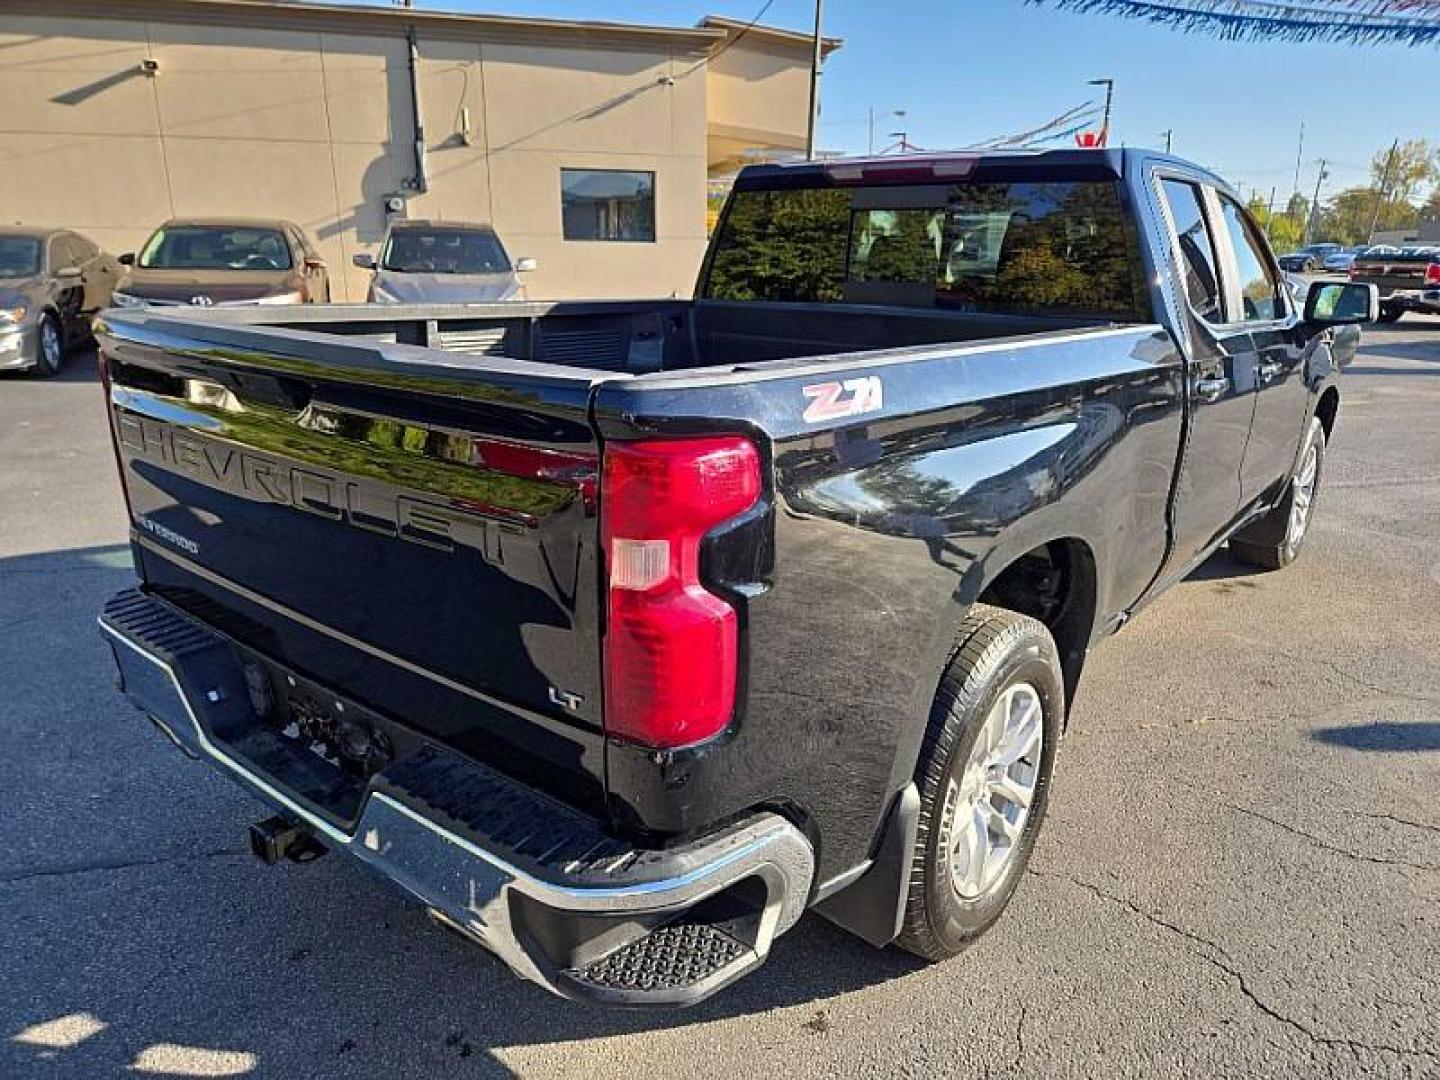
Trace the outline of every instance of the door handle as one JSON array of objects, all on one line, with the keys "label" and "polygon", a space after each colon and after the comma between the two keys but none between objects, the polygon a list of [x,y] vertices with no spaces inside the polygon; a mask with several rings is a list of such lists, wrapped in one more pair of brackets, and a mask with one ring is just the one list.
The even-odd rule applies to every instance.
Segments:
[{"label": "door handle", "polygon": [[1197,379],[1194,389],[1198,395],[1208,401],[1214,401],[1221,397],[1230,387],[1230,381],[1227,377],[1222,376]]},{"label": "door handle", "polygon": [[1258,365],[1257,372],[1259,379],[1262,383],[1268,383],[1277,377],[1282,371],[1282,365],[1278,362],[1263,362]]}]

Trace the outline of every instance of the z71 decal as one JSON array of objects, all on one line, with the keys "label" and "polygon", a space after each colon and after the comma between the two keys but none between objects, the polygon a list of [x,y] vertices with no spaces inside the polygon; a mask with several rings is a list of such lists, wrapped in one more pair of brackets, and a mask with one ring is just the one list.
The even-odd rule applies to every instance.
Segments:
[{"label": "z71 decal", "polygon": [[859,415],[880,410],[883,405],[883,394],[881,378],[877,376],[865,377],[810,385],[802,388],[802,392],[810,401],[803,414],[805,421],[812,423]]}]

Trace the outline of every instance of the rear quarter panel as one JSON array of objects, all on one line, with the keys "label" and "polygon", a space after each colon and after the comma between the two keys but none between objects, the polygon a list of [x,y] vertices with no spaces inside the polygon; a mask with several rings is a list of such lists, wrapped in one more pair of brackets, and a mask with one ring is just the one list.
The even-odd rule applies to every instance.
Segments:
[{"label": "rear quarter panel", "polygon": [[[745,628],[744,710],[728,735],[697,750],[659,757],[613,744],[608,755],[610,798],[624,816],[650,828],[684,831],[758,804],[794,806],[809,822],[819,846],[821,882],[862,862],[890,799],[911,777],[935,688],[966,609],[1013,558],[1053,538],[1076,537],[1092,548],[1098,568],[1096,626],[1143,594],[1165,557],[1167,505],[1181,430],[1182,362],[1169,334],[1154,326],[875,354],[849,366],[802,361],[712,379],[653,377],[603,385],[595,398],[597,422],[605,439],[666,431],[751,430],[768,455],[767,489],[760,513],[773,521],[773,558],[761,558],[733,594]],[[806,420],[807,387],[868,377],[881,380],[880,407],[840,422]]]}]

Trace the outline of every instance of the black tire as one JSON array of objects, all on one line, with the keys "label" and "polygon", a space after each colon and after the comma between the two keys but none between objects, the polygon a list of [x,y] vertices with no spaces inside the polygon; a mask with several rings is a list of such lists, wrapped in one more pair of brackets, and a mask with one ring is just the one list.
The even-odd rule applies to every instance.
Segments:
[{"label": "black tire", "polygon": [[[60,322],[53,314],[45,313],[36,328],[36,358],[35,373],[41,377],[47,378],[58,374],[62,365],[65,346],[64,332]],[[49,337],[52,333],[55,344],[53,351],[48,345]]]},{"label": "black tire", "polygon": [[[1232,555],[1241,562],[1271,570],[1284,569],[1298,558],[1310,529],[1323,476],[1326,441],[1324,429],[1319,419],[1312,417],[1296,466],[1280,502],[1267,514],[1228,540]],[[1303,510],[1303,520],[1296,529],[1292,528],[1297,496],[1297,488],[1305,473],[1312,446],[1316,455],[1313,480],[1309,483],[1309,495]]]},{"label": "black tire", "polygon": [[1399,321],[1405,313],[1404,309],[1393,305],[1381,305],[1378,320],[1381,323],[1394,323]]},{"label": "black tire", "polygon": [[[916,772],[921,808],[903,926],[897,945],[918,956],[937,962],[960,953],[996,921],[1008,903],[1024,871],[1044,816],[1065,704],[1064,686],[1056,646],[1045,626],[1033,618],[985,605],[975,605],[961,626],[956,649],[947,666],[933,705]],[[962,896],[952,868],[952,837],[961,801],[957,790],[990,710],[1008,689],[1031,687],[1040,700],[1042,739],[1038,762],[1033,762],[1034,784],[1029,810],[995,880],[973,898]]]}]

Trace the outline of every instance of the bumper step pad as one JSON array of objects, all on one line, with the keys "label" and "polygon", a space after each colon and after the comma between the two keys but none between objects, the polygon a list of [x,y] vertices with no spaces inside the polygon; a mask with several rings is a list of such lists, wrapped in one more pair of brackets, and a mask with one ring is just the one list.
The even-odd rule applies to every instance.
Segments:
[{"label": "bumper step pad", "polygon": [[607,990],[651,995],[658,991],[684,991],[722,974],[729,967],[747,968],[760,960],[753,950],[718,927],[704,923],[676,922],[659,928],[650,934],[610,954],[581,970],[568,973],[578,982]]}]

